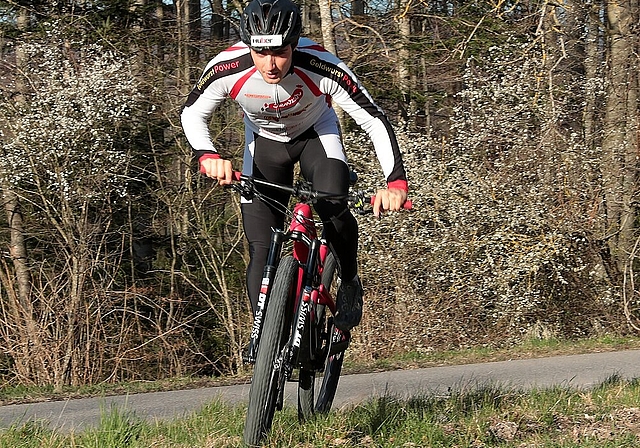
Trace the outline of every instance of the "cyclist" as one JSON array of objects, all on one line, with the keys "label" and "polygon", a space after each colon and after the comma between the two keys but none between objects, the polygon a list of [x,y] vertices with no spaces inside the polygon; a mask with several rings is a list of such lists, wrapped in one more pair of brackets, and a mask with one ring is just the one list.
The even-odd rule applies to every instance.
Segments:
[{"label": "cyclist", "polygon": [[[217,106],[228,97],[236,101],[244,113],[245,135],[243,174],[287,185],[293,182],[294,163],[299,163],[301,173],[317,190],[337,194],[347,194],[349,186],[349,169],[340,136],[338,120],[332,105],[332,100],[352,117],[370,136],[387,181],[387,188],[377,191],[373,212],[378,217],[383,210],[399,210],[407,199],[407,179],[396,137],[389,121],[348,67],[340,60],[317,43],[301,37],[301,17],[298,7],[290,0],[252,0],[243,11],[240,23],[241,41],[221,52],[208,63],[201,77],[189,95],[181,114],[183,130],[199,162],[200,171],[224,185],[232,182],[232,163],[219,155],[210,138],[208,122]],[[341,286],[338,293],[335,325],[342,330],[349,330],[360,323],[362,315],[362,288],[357,272],[358,227],[344,200],[321,200],[314,207],[324,224],[325,236],[340,263]],[[244,232],[249,244],[250,260],[247,271],[247,286],[252,308],[256,308],[262,273],[269,247],[272,227],[283,228],[284,214],[260,201],[243,200],[241,205]],[[289,197],[269,191],[269,196],[286,205]]]}]

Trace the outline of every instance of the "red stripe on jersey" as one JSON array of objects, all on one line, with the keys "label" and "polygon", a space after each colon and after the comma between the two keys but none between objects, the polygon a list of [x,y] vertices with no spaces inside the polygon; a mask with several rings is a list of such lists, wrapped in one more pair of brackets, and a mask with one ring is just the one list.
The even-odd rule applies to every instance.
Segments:
[{"label": "red stripe on jersey", "polygon": [[318,44],[314,45],[306,46],[301,46],[297,48],[304,49],[309,49],[322,52],[327,52],[327,50],[322,46]]},{"label": "red stripe on jersey", "polygon": [[254,67],[251,69],[235,83],[229,94],[231,98],[235,100],[241,89],[248,79],[257,71],[257,67]]},{"label": "red stripe on jersey", "polygon": [[310,90],[316,97],[320,96],[323,94],[320,90],[318,86],[314,83],[308,75],[301,70],[297,68],[294,68],[294,73],[300,77]]},{"label": "red stripe on jersey", "polygon": [[235,51],[245,49],[247,48],[243,46],[231,46],[229,47],[222,52],[224,52]]}]

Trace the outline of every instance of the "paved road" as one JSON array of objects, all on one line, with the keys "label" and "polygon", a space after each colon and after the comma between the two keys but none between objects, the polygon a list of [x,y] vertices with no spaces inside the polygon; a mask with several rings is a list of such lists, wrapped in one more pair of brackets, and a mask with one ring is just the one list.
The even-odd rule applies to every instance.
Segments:
[{"label": "paved road", "polygon": [[[493,386],[519,390],[557,385],[579,388],[587,388],[598,384],[616,374],[627,379],[640,378],[640,349],[627,351],[599,353],[525,360],[517,360],[457,366],[450,366],[345,376],[341,378],[334,406],[340,408],[356,405],[370,398],[387,394],[404,397],[420,394],[446,394],[448,390],[462,391],[480,387]],[[80,430],[97,424],[102,411],[113,406],[132,412],[139,417],[151,420],[170,419],[190,413],[217,399],[234,404],[246,402],[249,389],[249,385],[241,385],[178,391],[148,393],[125,396],[77,399],[64,401],[1,406],[0,411],[0,428],[33,420],[42,420],[48,422],[52,428],[67,430]],[[287,401],[295,406],[295,384],[290,384],[287,393]]]}]

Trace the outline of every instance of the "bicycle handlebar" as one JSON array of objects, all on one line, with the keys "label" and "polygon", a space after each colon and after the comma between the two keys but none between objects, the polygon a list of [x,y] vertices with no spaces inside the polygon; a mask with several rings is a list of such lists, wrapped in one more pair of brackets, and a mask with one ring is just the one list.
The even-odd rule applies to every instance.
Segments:
[{"label": "bicycle handlebar", "polygon": [[[355,207],[361,209],[365,202],[374,205],[376,197],[375,195],[369,196],[365,196],[363,192],[359,192],[349,195],[339,195],[332,193],[323,192],[311,189],[308,184],[300,183],[295,186],[289,186],[260,179],[245,175],[238,171],[233,171],[233,180],[237,182],[244,181],[255,184],[280,190],[291,194],[299,198],[305,199],[344,198],[356,204]],[[404,209],[409,210],[413,208],[411,200],[407,200],[403,205]]]}]

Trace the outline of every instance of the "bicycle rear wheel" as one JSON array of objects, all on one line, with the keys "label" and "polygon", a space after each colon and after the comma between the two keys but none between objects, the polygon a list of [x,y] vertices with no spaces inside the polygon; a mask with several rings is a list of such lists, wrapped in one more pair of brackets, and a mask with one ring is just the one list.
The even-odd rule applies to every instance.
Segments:
[{"label": "bicycle rear wheel", "polygon": [[[343,361],[343,351],[329,357],[325,366],[323,382],[319,390],[317,402],[314,404],[316,371],[300,369],[299,375],[298,394],[298,415],[300,420],[305,420],[313,416],[315,412],[327,413],[330,409],[336,392]],[[326,258],[321,280],[323,285],[328,291],[335,290],[335,286],[337,264],[334,254],[330,252]],[[334,343],[343,340],[344,336],[338,330],[334,330],[331,319],[327,319],[325,307],[320,305],[317,310],[318,316],[316,327],[327,333]]]},{"label": "bicycle rear wheel", "polygon": [[[344,359],[344,350],[329,356],[326,364],[323,378],[323,382],[321,386],[315,408],[315,412],[320,413],[329,413],[335,396]],[[337,343],[348,342],[349,335],[335,328],[331,322],[332,338],[332,343]]]},{"label": "bicycle rear wheel", "polygon": [[[344,350],[329,356],[326,363],[322,382],[315,407],[315,412],[320,413],[327,413],[331,408],[336,392],[344,358]],[[350,335],[342,332],[334,327],[332,321],[334,320],[330,317],[327,322],[327,332],[331,341],[332,346],[337,343],[341,343],[348,342]],[[333,265],[330,271],[325,268],[323,275],[322,281],[326,288],[330,289],[331,287],[335,286],[334,290],[337,290],[335,271],[336,271],[336,261],[332,253],[331,256]]]},{"label": "bicycle rear wheel", "polygon": [[265,314],[262,332],[249,394],[249,401],[244,430],[244,442],[250,446],[258,446],[271,429],[278,396],[278,383],[279,371],[274,368],[274,362],[285,344],[288,336],[286,324],[287,320],[287,306],[296,289],[296,277],[298,270],[298,264],[290,255],[280,261],[269,298],[269,303]]},{"label": "bicycle rear wheel", "polygon": [[300,421],[305,421],[312,417],[314,413],[314,393],[316,374],[315,370],[301,369],[300,368],[298,376],[298,417]]},{"label": "bicycle rear wheel", "polygon": [[[300,421],[304,421],[312,417],[314,413],[315,395],[316,371],[311,369],[307,369],[301,368],[299,372],[298,387],[298,417]],[[335,275],[337,265],[335,257],[332,252],[329,252],[325,260],[321,281],[325,288],[330,291]],[[321,333],[327,331],[327,322],[325,305],[318,305],[316,311],[316,321],[312,328],[318,332],[317,338],[318,344],[322,343]],[[319,353],[321,348],[312,347],[312,349]]]}]

